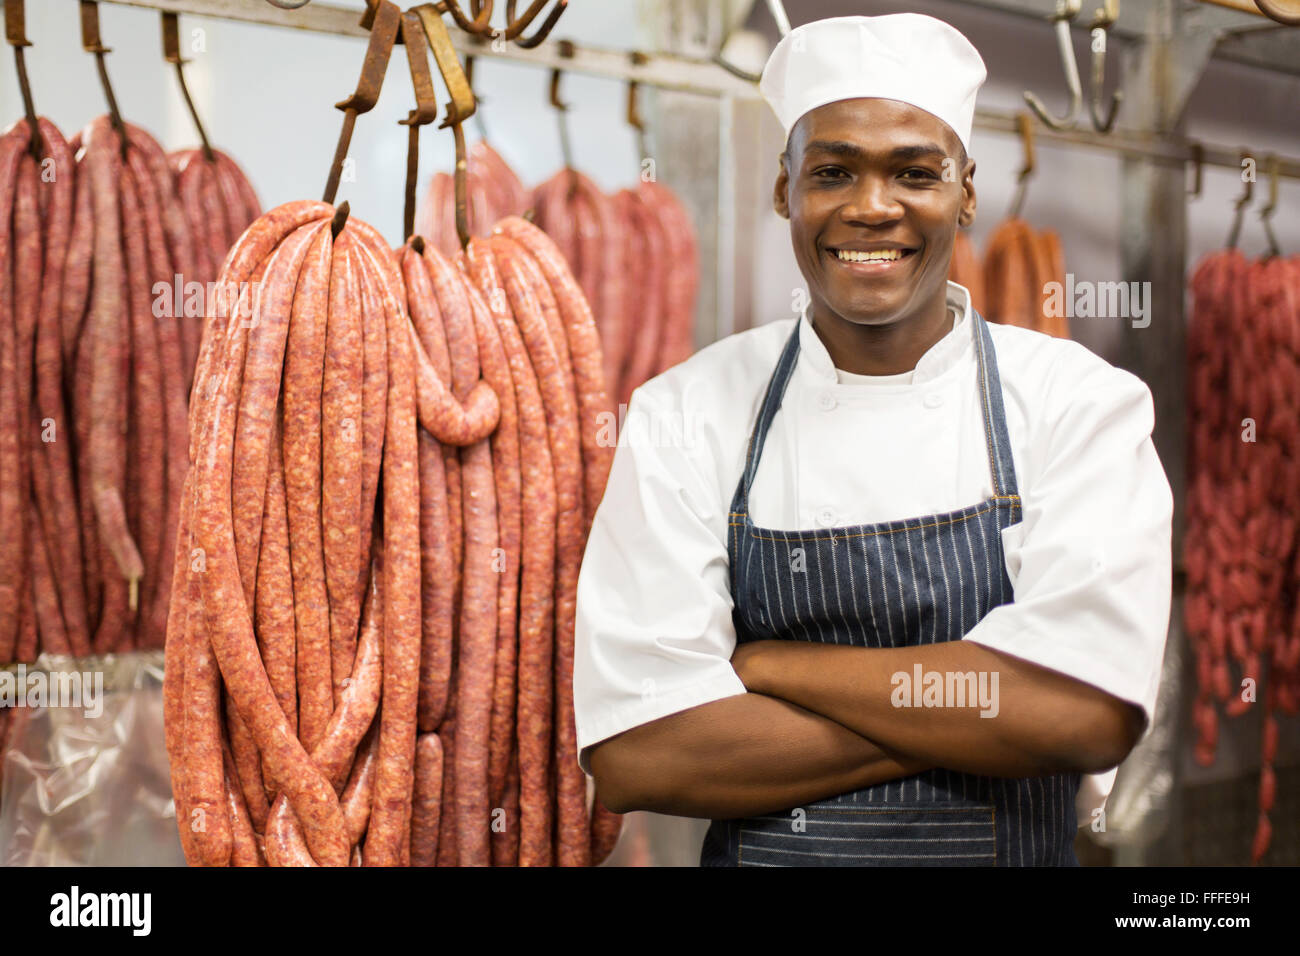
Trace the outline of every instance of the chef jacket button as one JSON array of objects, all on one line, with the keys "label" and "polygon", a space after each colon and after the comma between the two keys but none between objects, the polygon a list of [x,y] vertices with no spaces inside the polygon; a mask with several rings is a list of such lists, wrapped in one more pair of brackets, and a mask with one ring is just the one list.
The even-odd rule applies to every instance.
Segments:
[{"label": "chef jacket button", "polygon": [[834,409],[838,403],[834,395],[829,391],[823,391],[818,398],[818,404],[822,410],[829,411]]},{"label": "chef jacket button", "polygon": [[827,507],[819,510],[816,515],[816,520],[819,526],[824,527],[831,527],[835,520],[835,513],[832,508]]},{"label": "chef jacket button", "polygon": [[936,408],[943,404],[943,397],[937,393],[929,393],[924,396],[923,402],[926,408]]}]

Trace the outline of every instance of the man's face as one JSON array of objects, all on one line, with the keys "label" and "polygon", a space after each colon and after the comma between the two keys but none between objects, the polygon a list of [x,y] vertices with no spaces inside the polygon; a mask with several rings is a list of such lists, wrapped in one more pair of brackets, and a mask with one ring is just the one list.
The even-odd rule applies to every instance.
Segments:
[{"label": "man's face", "polygon": [[[946,293],[946,284],[956,227],[974,221],[973,161],[963,161],[964,151],[956,133],[940,119],[912,105],[876,97],[834,102],[808,112],[793,127],[773,197],[777,213],[789,219],[795,257],[810,290],[815,314],[836,316],[855,325],[885,326],[904,320]],[[862,261],[870,252],[890,258]]]}]

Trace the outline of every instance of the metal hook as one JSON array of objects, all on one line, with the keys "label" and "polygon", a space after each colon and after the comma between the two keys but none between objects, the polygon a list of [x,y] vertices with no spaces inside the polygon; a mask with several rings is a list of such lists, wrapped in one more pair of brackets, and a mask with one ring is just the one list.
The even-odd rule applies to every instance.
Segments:
[{"label": "metal hook", "polygon": [[507,0],[506,6],[508,23],[504,35],[507,39],[514,40],[519,47],[527,49],[535,48],[546,39],[567,7],[568,0],[560,0],[539,28],[531,37],[519,39],[520,34],[531,24],[545,6],[548,0],[536,0],[520,18],[515,18],[515,0]]},{"label": "metal hook", "polygon": [[1101,106],[1102,92],[1104,87],[1107,32],[1119,17],[1119,0],[1104,0],[1104,6],[1096,10],[1091,24],[1092,62],[1090,110],[1093,126],[1098,132],[1107,133],[1112,129],[1123,97],[1123,92],[1117,89],[1112,95],[1109,107],[1103,119]]},{"label": "metal hook", "polygon": [[408,10],[401,14],[401,38],[406,51],[416,105],[399,124],[408,126],[408,149],[404,201],[403,240],[413,234],[419,156],[419,128],[434,121],[437,116],[437,99],[425,52],[425,32],[418,11]]},{"label": "metal hook", "polygon": [[426,37],[450,96],[446,119],[440,124],[440,128],[450,127],[453,132],[455,148],[454,188],[456,229],[462,249],[467,248],[471,237],[468,221],[467,171],[467,153],[462,123],[476,112],[476,105],[468,80],[458,59],[446,26],[434,5],[424,4],[414,9],[423,23]]},{"label": "metal hook", "polygon": [[25,38],[25,13],[23,0],[5,0],[4,9],[6,36],[7,40],[14,48],[15,65],[26,118],[29,124],[31,133],[28,151],[37,162],[42,161],[41,146],[42,140],[37,113],[36,113],[26,69],[23,48],[33,45]]},{"label": "metal hook", "polygon": [[1050,19],[1054,25],[1060,54],[1071,99],[1069,111],[1064,118],[1053,117],[1038,97],[1030,91],[1025,91],[1023,95],[1026,102],[1040,119],[1051,128],[1058,130],[1072,129],[1076,124],[1083,98],[1078,68],[1070,32],[1070,23],[1080,12],[1082,0],[1058,0],[1056,11]]},{"label": "metal hook", "polygon": [[367,49],[355,91],[351,96],[334,106],[344,112],[344,120],[322,200],[333,204],[357,116],[372,109],[377,101],[400,25],[402,11],[389,0],[376,0],[363,15],[361,25],[370,31]]},{"label": "metal hook", "polygon": [[[568,114],[569,106],[559,98],[559,87],[562,74],[562,70],[558,67],[551,70],[550,82],[549,103],[556,111],[558,128],[564,168],[570,172],[570,197],[576,190],[577,182],[574,168],[568,122]],[[558,52],[561,57],[571,57],[574,52],[573,44],[567,40],[560,40]]]},{"label": "metal hook", "polygon": [[1017,177],[1017,186],[1009,213],[1009,218],[1019,218],[1026,197],[1028,182],[1036,167],[1032,116],[1023,111],[1017,114],[1017,125],[1019,134],[1022,141],[1024,161]]},{"label": "metal hook", "polygon": [[449,12],[456,23],[461,29],[473,35],[491,39],[497,37],[497,31],[489,25],[493,7],[493,0],[471,0],[471,13],[467,15],[456,0],[441,0],[434,6],[439,13]]},{"label": "metal hook", "polygon": [[[466,54],[463,69],[467,82],[473,92],[473,78],[475,59],[474,54]],[[489,139],[487,129],[483,119],[481,110],[476,109],[474,114],[475,126],[481,140],[487,141]],[[476,104],[482,104],[482,98],[477,93],[473,93]]]},{"label": "metal hook", "polygon": [[1265,167],[1269,175],[1269,196],[1268,203],[1259,211],[1259,217],[1265,231],[1269,246],[1269,254],[1273,257],[1281,256],[1281,251],[1271,225],[1271,219],[1276,209],[1278,199],[1280,176],[1280,164],[1278,158],[1275,154],[1265,159]]},{"label": "metal hook", "polygon": [[[636,79],[628,82],[627,93],[627,106],[626,121],[636,131],[639,160],[644,161],[649,155],[649,150],[647,144],[647,127],[639,112],[639,83]],[[648,57],[638,51],[633,51],[628,55],[634,66],[641,66],[648,62]]]},{"label": "metal hook", "polygon": [[186,61],[182,59],[180,51],[178,15],[174,12],[161,13],[164,60],[175,65],[178,80],[183,97],[198,133],[205,159],[210,163],[215,162],[215,157],[204,127],[187,86],[183,66]]},{"label": "metal hook", "polygon": [[96,0],[80,0],[80,12],[82,43],[83,49],[95,55],[98,75],[106,98],[111,124],[119,134],[122,158],[126,160],[128,141],[127,132],[119,111],[117,103],[106,68],[105,55],[112,50],[103,46],[99,30],[98,9]]},{"label": "metal hook", "polygon": [[[1252,201],[1254,179],[1243,179],[1245,188],[1242,195],[1235,203],[1234,217],[1226,245],[1228,249],[1235,249],[1239,235],[1245,207]],[[1240,156],[1243,163],[1252,158],[1248,152],[1242,151]]]},{"label": "metal hook", "polygon": [[1194,179],[1192,188],[1188,192],[1188,198],[1199,198],[1202,190],[1204,152],[1204,145],[1198,142],[1193,142],[1190,146],[1192,157]]},{"label": "metal hook", "polygon": [[1288,9],[1282,6],[1275,0],[1255,0],[1256,7],[1266,16],[1279,23],[1290,26],[1300,26],[1300,12],[1292,8]]}]

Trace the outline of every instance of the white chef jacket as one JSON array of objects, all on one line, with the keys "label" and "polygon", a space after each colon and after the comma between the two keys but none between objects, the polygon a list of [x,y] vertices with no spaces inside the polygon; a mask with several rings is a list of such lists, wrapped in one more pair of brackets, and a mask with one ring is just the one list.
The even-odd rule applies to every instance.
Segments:
[{"label": "white chef jacket", "polygon": [[[787,530],[870,524],[957,510],[992,496],[968,292],[949,282],[948,300],[955,327],[922,356],[913,371],[891,376],[853,376],[838,370],[807,317],[785,319],[729,336],[636,389],[629,404],[604,497],[596,513],[578,583],[574,691],[579,762],[589,774],[588,747],[632,727],[746,690],[729,662],[736,642],[728,573],[728,512],[764,392],[794,323],[799,322],[800,353],[780,410],[773,420],[750,495],[751,519],[759,526]],[[1147,385],[1077,343],[990,322],[1024,519],[1000,533],[1015,602],[992,609],[964,638],[1070,676],[1142,707],[1148,723],[1154,713],[1170,612],[1172,492],[1152,442],[1153,402]],[[1079,825],[1087,825],[1113,785],[1113,771],[1084,777],[1076,803]]]}]

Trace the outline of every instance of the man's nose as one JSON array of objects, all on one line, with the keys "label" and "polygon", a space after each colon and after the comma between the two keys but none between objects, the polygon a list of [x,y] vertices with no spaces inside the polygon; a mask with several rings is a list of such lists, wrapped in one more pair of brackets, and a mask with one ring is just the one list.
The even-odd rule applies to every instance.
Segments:
[{"label": "man's nose", "polygon": [[846,223],[870,226],[878,226],[901,218],[904,211],[890,180],[876,176],[864,176],[858,180],[840,211],[840,216]]}]

